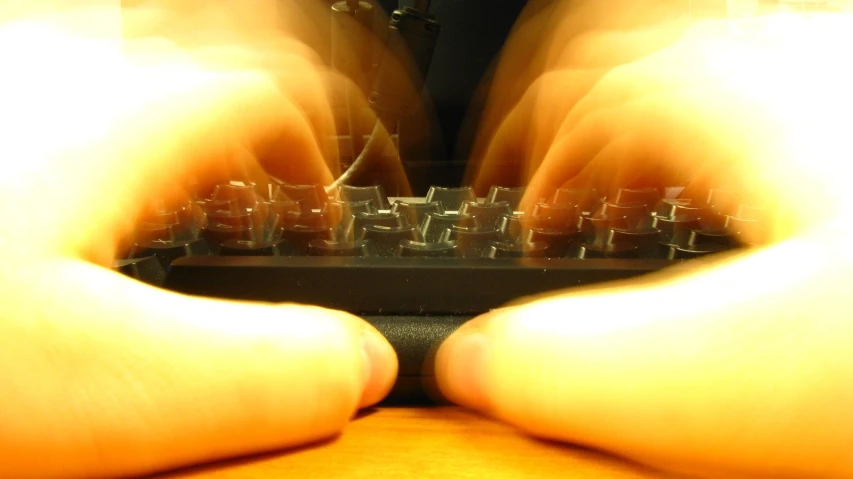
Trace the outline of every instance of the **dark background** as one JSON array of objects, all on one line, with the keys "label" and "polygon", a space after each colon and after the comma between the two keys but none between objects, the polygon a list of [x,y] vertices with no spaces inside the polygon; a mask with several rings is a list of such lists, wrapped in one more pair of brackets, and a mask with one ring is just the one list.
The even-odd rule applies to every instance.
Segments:
[{"label": "dark background", "polygon": [[[414,125],[404,120],[401,125],[401,153],[415,194],[423,194],[429,185],[455,185],[461,182],[470,146],[469,141],[460,141],[459,134],[467,115],[472,115],[468,122],[474,125],[483,107],[484,95],[476,95],[478,88],[488,88],[486,80],[513,25],[527,2],[523,0],[432,0],[429,12],[441,26],[434,56],[426,79],[424,97],[427,101],[427,116],[434,115],[436,123],[430,127],[435,130],[429,135],[429,142],[421,141],[412,144],[412,128],[424,129],[424,124]],[[400,3],[396,0],[379,0],[379,5],[390,14]]]}]

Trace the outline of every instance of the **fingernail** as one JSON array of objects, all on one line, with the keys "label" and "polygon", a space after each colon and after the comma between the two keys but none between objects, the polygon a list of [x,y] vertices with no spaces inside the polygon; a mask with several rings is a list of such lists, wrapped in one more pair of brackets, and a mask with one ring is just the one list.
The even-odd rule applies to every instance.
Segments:
[{"label": "fingernail", "polygon": [[362,378],[364,387],[359,407],[365,407],[375,404],[384,398],[390,390],[397,375],[397,361],[396,354],[393,349],[379,333],[373,330],[365,330],[362,334]]},{"label": "fingernail", "polygon": [[488,371],[490,340],[487,335],[477,328],[473,327],[463,327],[448,338],[440,348],[437,355],[436,370],[439,387],[443,395],[448,399],[460,405],[474,409],[483,410],[488,410]]}]

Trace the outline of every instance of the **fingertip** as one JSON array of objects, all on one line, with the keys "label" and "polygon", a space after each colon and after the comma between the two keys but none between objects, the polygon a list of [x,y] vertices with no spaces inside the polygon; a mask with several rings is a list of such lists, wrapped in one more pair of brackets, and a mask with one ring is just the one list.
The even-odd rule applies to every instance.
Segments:
[{"label": "fingertip", "polygon": [[457,404],[485,412],[490,408],[489,392],[489,369],[492,341],[489,335],[483,327],[488,321],[489,314],[469,322],[451,335],[440,347],[436,356],[436,374],[439,390],[444,397]]},{"label": "fingertip", "polygon": [[390,391],[397,377],[398,363],[395,351],[385,338],[377,331],[370,326],[363,331],[361,340],[362,352],[363,383],[364,387],[359,404],[359,408],[367,407],[375,404],[382,400]]}]

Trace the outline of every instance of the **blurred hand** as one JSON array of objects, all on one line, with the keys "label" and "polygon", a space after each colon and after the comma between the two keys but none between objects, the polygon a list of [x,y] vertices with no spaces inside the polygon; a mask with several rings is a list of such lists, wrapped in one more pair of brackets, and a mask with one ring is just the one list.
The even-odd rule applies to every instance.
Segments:
[{"label": "blurred hand", "polygon": [[[78,33],[118,18],[95,9],[3,18],[0,41],[3,74],[0,80],[0,124],[2,128],[0,194],[0,290],[0,382],[0,477],[92,477],[138,475],[198,462],[304,444],[337,434],[357,409],[375,403],[387,393],[397,373],[394,352],[376,330],[349,314],[304,306],[243,303],[186,297],[147,286],[108,270],[117,246],[156,198],[181,200],[190,177],[202,184],[223,180],[229,173],[259,171],[255,157],[284,180],[328,184],[333,178],[318,143],[333,132],[323,85],[326,72],[296,37],[265,35],[182,46],[175,36],[139,35],[123,45],[118,38],[89,38]],[[160,21],[170,18],[167,13],[154,11]]]},{"label": "blurred hand", "polygon": [[[721,477],[851,477],[853,469],[849,446],[853,440],[853,356],[849,348],[853,302],[846,286],[853,271],[851,211],[844,206],[852,149],[848,132],[853,101],[849,86],[853,76],[844,50],[851,40],[851,18],[830,15],[809,17],[775,16],[739,22],[701,21],[687,28],[680,20],[637,29],[603,29],[540,46],[550,54],[542,71],[499,124],[476,177],[485,184],[516,175],[530,183],[522,207],[527,208],[559,187],[592,188],[608,194],[621,187],[687,185],[684,195],[698,199],[711,187],[727,186],[739,191],[743,203],[763,206],[767,236],[746,239],[767,245],[707,261],[702,268],[669,271],[647,278],[531,298],[472,320],[453,335],[439,350],[437,372],[442,390],[450,398],[545,438],[588,445],[671,471]],[[501,169],[502,163],[521,160],[519,169]],[[547,34],[558,38],[564,21]]]}]

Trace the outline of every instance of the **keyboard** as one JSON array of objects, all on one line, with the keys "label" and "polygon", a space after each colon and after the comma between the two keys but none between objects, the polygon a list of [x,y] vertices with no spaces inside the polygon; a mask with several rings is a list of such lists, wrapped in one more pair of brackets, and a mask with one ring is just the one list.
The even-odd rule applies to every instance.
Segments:
[{"label": "keyboard", "polygon": [[758,207],[740,204],[734,191],[717,188],[700,199],[678,198],[680,189],[626,188],[605,196],[593,190],[559,189],[542,198],[528,211],[518,211],[525,189],[493,186],[485,197],[478,198],[471,187],[431,187],[423,198],[388,198],[381,186],[342,186],[330,192],[320,185],[261,185],[232,182],[218,186],[175,207],[161,208],[147,215],[135,233],[131,247],[116,260],[113,268],[140,280],[177,292],[222,298],[311,304],[348,311],[365,319],[387,337],[399,356],[399,377],[386,403],[407,404],[441,401],[433,379],[433,357],[442,340],[469,319],[521,297],[561,289],[638,276],[698,257],[755,244],[763,227]]}]

